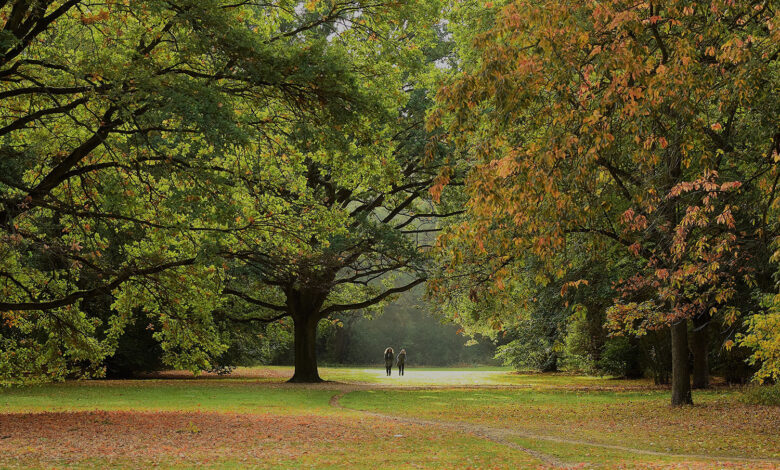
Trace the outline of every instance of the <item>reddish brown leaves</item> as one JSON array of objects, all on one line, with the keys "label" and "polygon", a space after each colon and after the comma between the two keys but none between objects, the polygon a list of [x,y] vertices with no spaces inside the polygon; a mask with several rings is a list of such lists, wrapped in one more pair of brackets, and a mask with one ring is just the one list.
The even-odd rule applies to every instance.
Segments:
[{"label": "reddish brown leaves", "polygon": [[87,458],[149,460],[157,461],[172,458],[202,462],[211,460],[237,458],[244,456],[263,458],[269,454],[301,455],[319,446],[389,438],[398,433],[398,426],[385,423],[380,426],[372,419],[351,419],[329,416],[281,416],[238,414],[163,412],[90,411],[17,414],[0,414],[0,460],[24,460],[77,462]]},{"label": "reddish brown leaves", "polygon": [[[266,379],[289,379],[291,375],[290,371],[285,369],[261,368],[253,368],[239,367],[230,374],[230,378],[247,378],[252,379],[257,378]],[[141,375],[144,378],[173,379],[194,379],[195,377],[192,372],[184,370],[167,370]],[[199,375],[197,379],[209,378],[214,379],[223,377],[215,373],[204,372]]]}]

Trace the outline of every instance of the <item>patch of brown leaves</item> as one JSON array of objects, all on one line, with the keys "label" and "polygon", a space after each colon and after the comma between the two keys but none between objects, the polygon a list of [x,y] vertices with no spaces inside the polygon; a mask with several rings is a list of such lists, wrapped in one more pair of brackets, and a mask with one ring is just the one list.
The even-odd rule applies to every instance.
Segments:
[{"label": "patch of brown leaves", "polygon": [[89,411],[85,412],[61,412],[0,414],[0,464],[27,461],[67,463],[93,458],[113,460],[156,461],[172,458],[199,462],[248,456],[260,460],[275,456],[289,458],[306,453],[322,445],[347,445],[366,440],[387,439],[398,433],[399,425],[381,422],[368,418],[349,419],[336,417],[259,415],[182,412]]},{"label": "patch of brown leaves", "polygon": [[168,370],[146,373],[137,374],[137,378],[162,379],[222,379],[226,378],[237,379],[289,379],[292,375],[291,370],[281,369],[275,369],[256,367],[240,367],[232,371],[228,374],[220,375],[216,373],[208,372],[203,372],[196,376],[191,371],[183,370]]}]

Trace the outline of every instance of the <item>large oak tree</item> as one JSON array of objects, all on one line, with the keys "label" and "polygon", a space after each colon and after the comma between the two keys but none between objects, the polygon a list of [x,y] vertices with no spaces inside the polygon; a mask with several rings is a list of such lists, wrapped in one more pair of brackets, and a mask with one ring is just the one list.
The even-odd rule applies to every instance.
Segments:
[{"label": "large oak tree", "polygon": [[[397,46],[374,54],[373,69],[360,85],[369,106],[363,108],[360,120],[314,127],[298,127],[264,139],[277,145],[259,145],[259,153],[248,157],[252,165],[241,179],[241,187],[251,209],[244,217],[259,218],[282,217],[292,236],[267,238],[252,231],[237,234],[223,254],[233,269],[223,292],[241,300],[249,310],[229,316],[235,322],[268,322],[290,317],[294,325],[295,370],[292,382],[319,382],[315,343],[318,322],[344,312],[376,308],[389,299],[426,281],[430,265],[429,252],[440,220],[461,213],[455,201],[434,202],[429,192],[450,154],[424,128],[425,113],[432,103],[425,78],[447,47],[430,31],[412,29],[420,26],[419,21],[385,29],[380,40]],[[270,168],[288,177],[281,187],[268,186],[273,177],[263,173],[261,168]],[[414,14],[433,19],[436,11],[417,10]]]},{"label": "large oak tree", "polygon": [[[235,220],[243,205],[228,188],[235,186],[234,169],[224,156],[237,154],[258,134],[280,122],[301,124],[343,121],[358,108],[355,89],[364,56],[335,54],[325,38],[313,40],[304,33],[327,24],[333,29],[357,13],[402,21],[393,5],[356,2],[322,2],[305,7],[297,2],[158,1],[142,2],[38,1],[0,1],[0,258],[0,373],[7,376],[42,375],[61,376],[74,361],[98,361],[112,350],[127,321],[140,314],[153,315],[169,364],[198,368],[208,366],[209,358],[225,349],[210,316],[221,301],[221,264],[216,256],[223,236],[248,229],[248,223]],[[275,219],[256,219],[251,228],[267,235],[278,230]],[[95,315],[96,304],[113,312],[107,317]]]}]

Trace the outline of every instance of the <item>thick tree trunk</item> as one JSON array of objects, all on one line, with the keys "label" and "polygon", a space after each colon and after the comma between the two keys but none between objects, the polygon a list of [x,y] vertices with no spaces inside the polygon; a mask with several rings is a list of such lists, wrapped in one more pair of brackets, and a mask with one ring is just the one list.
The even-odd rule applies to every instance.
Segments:
[{"label": "thick tree trunk", "polygon": [[709,316],[701,315],[693,319],[693,329],[691,339],[691,349],[693,356],[693,389],[704,389],[709,387],[709,375],[708,352],[709,341],[708,332]]},{"label": "thick tree trunk", "polygon": [[672,393],[671,402],[672,406],[676,406],[689,405],[693,404],[691,392],[690,375],[688,364],[688,352],[687,321],[683,320],[679,320],[671,325],[672,359]]},{"label": "thick tree trunk", "polygon": [[294,364],[295,368],[294,375],[289,381],[295,383],[312,383],[323,382],[318,373],[316,351],[316,334],[319,317],[316,312],[294,315]]}]

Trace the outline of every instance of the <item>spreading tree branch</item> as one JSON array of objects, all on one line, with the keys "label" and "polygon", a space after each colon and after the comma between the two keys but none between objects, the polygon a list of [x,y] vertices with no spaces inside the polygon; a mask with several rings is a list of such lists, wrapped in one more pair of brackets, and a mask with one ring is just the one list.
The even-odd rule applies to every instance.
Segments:
[{"label": "spreading tree branch", "polygon": [[229,288],[225,288],[222,292],[223,294],[236,296],[249,303],[257,305],[266,308],[277,311],[287,312],[287,307],[273,304],[254,298],[242,292]]},{"label": "spreading tree branch", "polygon": [[0,311],[23,311],[46,310],[55,309],[75,304],[79,300],[95,296],[102,293],[111,291],[130,279],[135,277],[159,273],[168,269],[194,264],[195,258],[191,258],[182,260],[175,261],[152,267],[143,269],[135,270],[130,269],[117,276],[113,281],[91,289],[72,292],[72,293],[59,299],[47,301],[27,302],[0,302]]},{"label": "spreading tree branch", "polygon": [[415,280],[406,285],[389,289],[382,293],[370,299],[361,302],[349,304],[333,304],[321,311],[323,316],[324,316],[334,312],[360,309],[369,307],[378,303],[392,295],[405,292],[426,281],[426,278],[422,277]]}]

